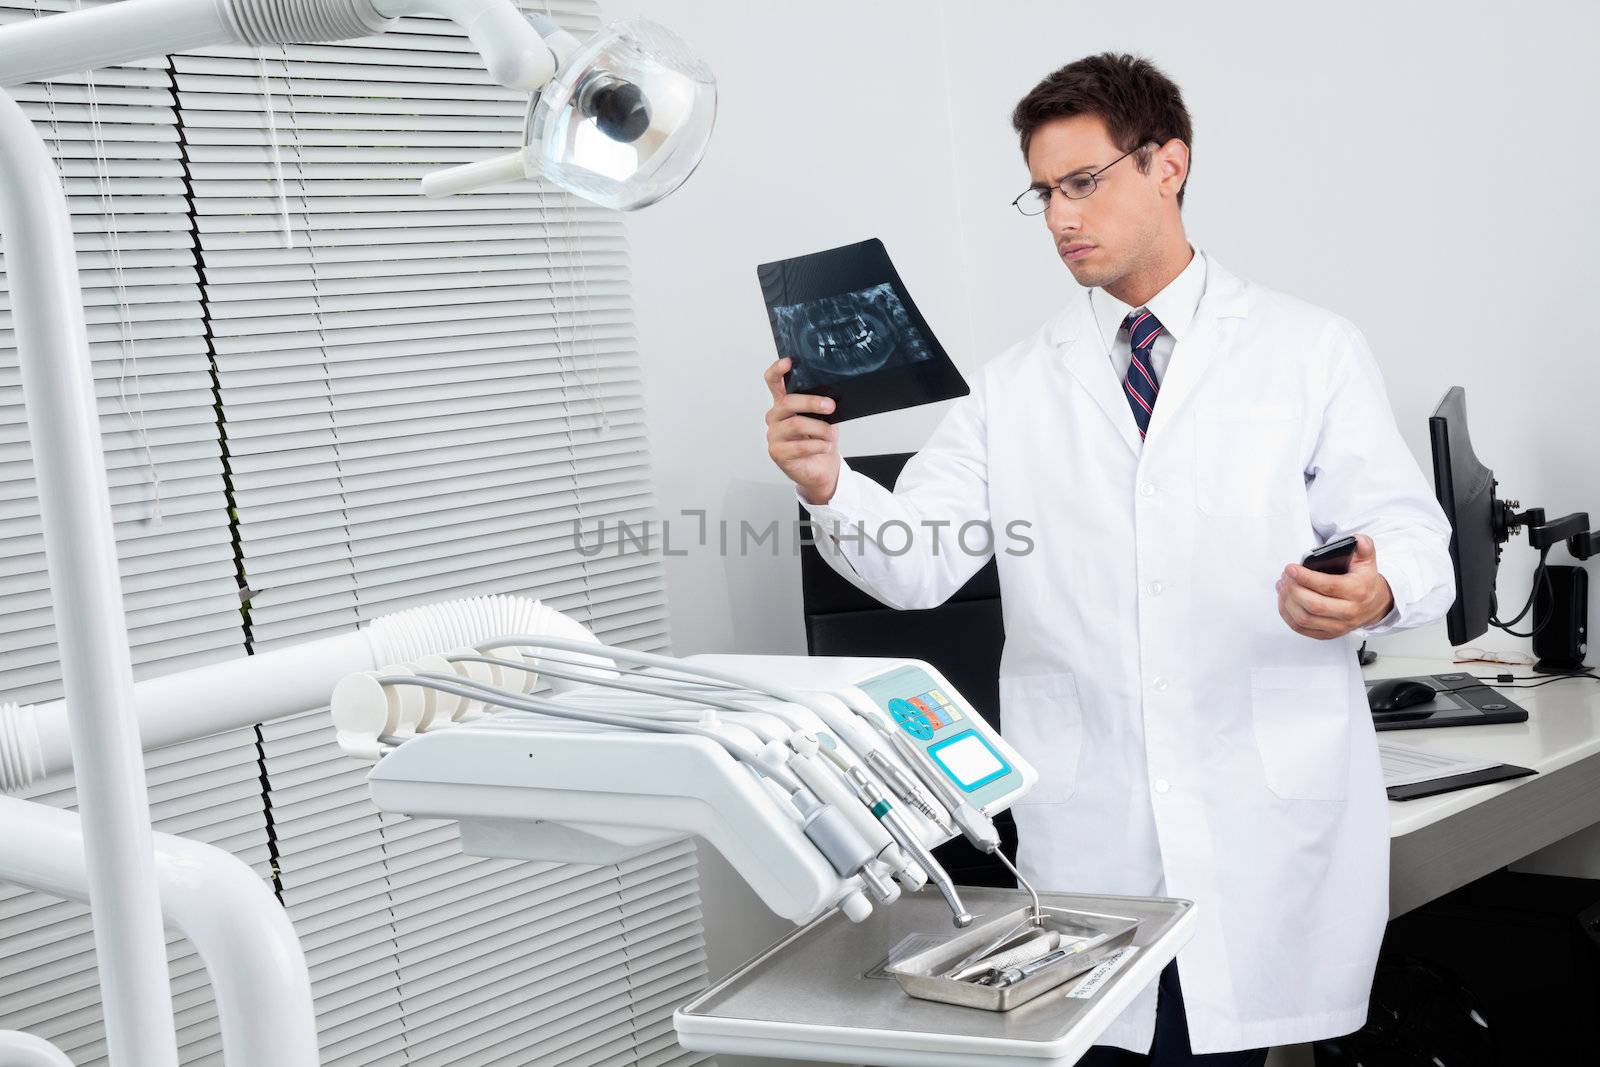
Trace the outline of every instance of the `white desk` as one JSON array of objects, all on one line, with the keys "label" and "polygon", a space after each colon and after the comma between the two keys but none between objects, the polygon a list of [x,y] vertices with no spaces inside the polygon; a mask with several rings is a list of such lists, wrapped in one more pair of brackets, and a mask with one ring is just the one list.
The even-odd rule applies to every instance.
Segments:
[{"label": "white desk", "polygon": [[[1529,722],[1448,728],[1386,731],[1378,734],[1380,741],[1533,768],[1537,775],[1409,801],[1391,803],[1390,917],[1397,916],[1600,821],[1600,682],[1571,678],[1533,689],[1507,688],[1506,696],[1529,711]],[[1467,671],[1483,677],[1503,672],[1526,676],[1532,668],[1479,664],[1456,665],[1448,660],[1384,657],[1363,672],[1370,679]]]}]

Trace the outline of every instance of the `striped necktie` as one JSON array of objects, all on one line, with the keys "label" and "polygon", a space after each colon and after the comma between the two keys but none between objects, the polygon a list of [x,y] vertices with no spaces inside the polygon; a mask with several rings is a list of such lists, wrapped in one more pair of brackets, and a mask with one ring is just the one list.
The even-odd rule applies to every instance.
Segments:
[{"label": "striped necktie", "polygon": [[1153,344],[1163,329],[1158,319],[1147,310],[1134,310],[1124,319],[1123,327],[1128,331],[1131,353],[1131,357],[1124,383],[1124,389],[1142,440],[1147,431],[1159,390],[1159,386],[1152,362]]}]

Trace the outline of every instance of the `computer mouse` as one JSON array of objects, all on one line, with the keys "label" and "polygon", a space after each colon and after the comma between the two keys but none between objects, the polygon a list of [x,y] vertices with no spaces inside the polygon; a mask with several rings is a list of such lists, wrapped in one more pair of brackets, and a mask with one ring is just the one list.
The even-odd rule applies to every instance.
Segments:
[{"label": "computer mouse", "polygon": [[1368,700],[1371,711],[1379,713],[1399,711],[1433,701],[1437,692],[1430,684],[1411,678],[1395,678],[1377,681],[1368,690]]}]

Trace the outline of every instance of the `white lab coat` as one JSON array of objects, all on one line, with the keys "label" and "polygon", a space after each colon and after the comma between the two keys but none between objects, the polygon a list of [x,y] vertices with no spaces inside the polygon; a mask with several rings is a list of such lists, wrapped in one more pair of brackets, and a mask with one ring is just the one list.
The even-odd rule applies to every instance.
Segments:
[{"label": "white lab coat", "polygon": [[[1293,633],[1277,614],[1274,583],[1285,565],[1316,545],[1357,531],[1371,535],[1397,609],[1366,634],[1418,625],[1441,617],[1453,597],[1447,522],[1397,429],[1365,338],[1346,320],[1289,296],[1240,280],[1209,258],[1207,285],[1191,327],[1176,347],[1143,445],[1082,290],[1035,334],[989,362],[903,472],[892,494],[846,466],[830,503],[812,508],[813,522],[873,534],[894,519],[921,533],[911,550],[891,555],[862,540],[824,541],[823,553],[843,575],[894,608],[927,608],[943,602],[989,558],[956,547],[961,524],[984,520],[995,533],[1006,639],[1000,675],[1003,735],[1042,772],[1039,786],[1015,808],[1023,873],[1052,890],[1174,896],[1198,901],[1198,932],[1178,957],[1194,1051],[1204,1053],[1304,1042],[1362,1027],[1387,908],[1388,815],[1372,726],[1350,640],[1319,641]],[[1100,1040],[1144,1052],[1153,1032],[1153,985]],[[982,527],[967,528],[967,546],[982,549]],[[896,527],[883,538],[897,552],[906,539]],[[1023,521],[1033,550],[1006,529]],[[922,520],[950,520],[936,537]]]}]

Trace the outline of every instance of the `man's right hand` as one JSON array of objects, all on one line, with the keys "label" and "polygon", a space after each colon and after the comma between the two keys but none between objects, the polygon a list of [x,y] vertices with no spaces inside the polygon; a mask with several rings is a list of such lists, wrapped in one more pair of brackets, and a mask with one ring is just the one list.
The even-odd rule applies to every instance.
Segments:
[{"label": "man's right hand", "polygon": [[841,467],[837,446],[838,432],[835,426],[805,413],[828,413],[834,410],[834,401],[815,395],[787,393],[783,376],[790,369],[791,360],[784,356],[769,366],[763,374],[774,402],[766,414],[768,454],[786,476],[796,484],[807,501],[814,504],[824,504],[833,497]]}]

